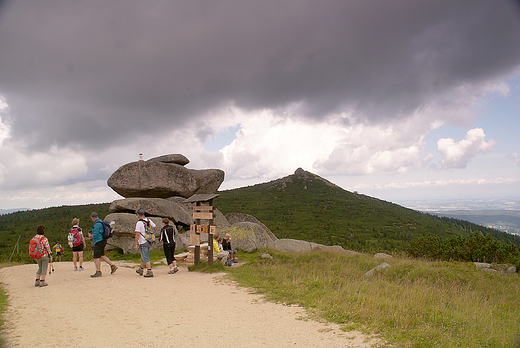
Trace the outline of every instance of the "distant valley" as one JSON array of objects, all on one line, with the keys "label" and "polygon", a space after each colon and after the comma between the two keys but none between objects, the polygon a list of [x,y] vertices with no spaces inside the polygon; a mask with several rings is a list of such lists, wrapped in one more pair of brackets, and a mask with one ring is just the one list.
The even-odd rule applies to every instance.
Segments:
[{"label": "distant valley", "polygon": [[469,221],[470,222],[490,228],[493,228],[505,232],[513,234],[520,235],[520,210],[452,210],[448,211],[429,211],[428,213],[440,216]]}]

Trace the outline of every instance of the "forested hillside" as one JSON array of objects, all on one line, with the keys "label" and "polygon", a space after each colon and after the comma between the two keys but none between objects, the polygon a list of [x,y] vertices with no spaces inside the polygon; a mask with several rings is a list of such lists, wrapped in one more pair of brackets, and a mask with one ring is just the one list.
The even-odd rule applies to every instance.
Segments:
[{"label": "forested hillside", "polygon": [[20,249],[27,250],[29,240],[34,236],[38,225],[44,225],[46,229],[45,235],[48,237],[50,243],[53,244],[58,240],[64,247],[67,243],[67,235],[71,225],[71,220],[75,217],[80,219],[80,226],[86,231],[91,231],[93,223],[90,218],[91,212],[96,211],[102,217],[106,216],[108,212],[109,203],[100,204],[54,207],[36,210],[23,211],[2,215],[0,217],[0,258],[5,260],[9,257],[20,235]]},{"label": "forested hillside", "polygon": [[388,202],[371,197],[347,191],[314,174],[303,171],[278,180],[247,187],[219,192],[220,196],[215,201],[216,207],[225,214],[238,212],[253,215],[261,221],[279,238],[291,238],[305,240],[328,245],[340,245],[346,249],[362,251],[396,251],[405,250],[410,242],[428,234],[438,235],[441,239],[446,240],[456,236],[468,236],[474,231],[480,231],[484,234],[489,234],[505,243],[520,244],[520,238],[464,221],[448,218],[444,218],[422,213]]}]

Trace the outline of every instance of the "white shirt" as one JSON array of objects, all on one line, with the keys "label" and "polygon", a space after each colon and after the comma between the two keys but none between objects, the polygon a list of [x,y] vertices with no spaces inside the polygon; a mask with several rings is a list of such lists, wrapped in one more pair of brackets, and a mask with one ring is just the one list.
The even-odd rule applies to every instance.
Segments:
[{"label": "white shirt", "polygon": [[[140,234],[139,235],[138,244],[140,245],[146,243],[146,239],[144,237],[146,231],[144,223],[142,221],[138,221],[136,224],[135,232]],[[144,218],[145,221],[149,221],[152,231],[156,232],[155,231],[156,226],[153,221],[147,218]]]}]

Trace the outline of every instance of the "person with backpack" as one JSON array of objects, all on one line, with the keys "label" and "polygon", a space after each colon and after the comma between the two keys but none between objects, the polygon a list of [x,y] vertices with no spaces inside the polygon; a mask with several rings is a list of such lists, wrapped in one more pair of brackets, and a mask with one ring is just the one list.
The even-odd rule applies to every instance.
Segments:
[{"label": "person with backpack", "polygon": [[45,281],[48,266],[50,261],[52,263],[52,253],[48,239],[44,235],[45,231],[45,227],[42,225],[38,225],[36,235],[31,239],[29,249],[29,255],[35,260],[38,265],[38,270],[36,273],[35,287],[44,287],[48,285]]},{"label": "person with backpack", "polygon": [[152,277],[154,276],[151,268],[151,264],[149,256],[150,248],[155,239],[154,234],[155,234],[156,226],[149,218],[145,218],[145,211],[142,209],[137,209],[136,213],[138,220],[136,224],[135,231],[135,250],[139,250],[141,257],[141,261],[140,268],[136,270],[136,273],[142,276],[144,272],[144,267],[148,268],[147,269],[147,273],[143,277]]},{"label": "person with backpack", "polygon": [[56,256],[56,260],[57,262],[61,262],[61,255],[63,251],[63,248],[59,242],[57,241],[55,245],[54,244],[53,249],[55,252]]},{"label": "person with backpack", "polygon": [[177,232],[175,225],[172,226],[168,224],[170,222],[168,218],[163,218],[162,222],[163,226],[161,230],[160,239],[163,243],[163,248],[167,263],[170,269],[168,273],[171,274],[175,274],[178,270],[174,254],[176,242],[175,241],[175,235]]},{"label": "person with backpack", "polygon": [[73,254],[73,258],[74,270],[78,270],[77,265],[77,259],[79,259],[79,270],[82,271],[84,270],[83,266],[83,251],[86,246],[85,239],[82,230],[79,226],[79,219],[75,218],[72,221],[72,227],[69,233],[69,238],[72,249]]},{"label": "person with backpack", "polygon": [[94,223],[93,230],[89,232],[89,236],[93,239],[94,246],[93,247],[93,254],[94,262],[96,267],[96,271],[91,277],[93,278],[102,276],[101,267],[101,259],[110,265],[112,275],[118,268],[105,254],[106,239],[104,237],[104,233],[105,229],[102,221],[98,216],[97,212],[93,212],[91,215],[91,219]]}]

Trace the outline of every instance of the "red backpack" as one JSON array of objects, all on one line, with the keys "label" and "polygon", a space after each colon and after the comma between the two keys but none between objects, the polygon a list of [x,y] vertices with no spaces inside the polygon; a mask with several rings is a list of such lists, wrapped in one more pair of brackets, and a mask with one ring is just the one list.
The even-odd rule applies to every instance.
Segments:
[{"label": "red backpack", "polygon": [[82,243],[81,238],[81,236],[79,232],[82,231],[81,228],[77,227],[78,228],[74,227],[69,231],[68,238],[68,240],[69,246],[73,247],[77,247],[78,246]]},{"label": "red backpack", "polygon": [[34,259],[38,259],[44,256],[47,252],[44,248],[43,246],[42,239],[46,237],[44,237],[39,235],[35,235],[30,241],[29,244],[29,256]]}]

